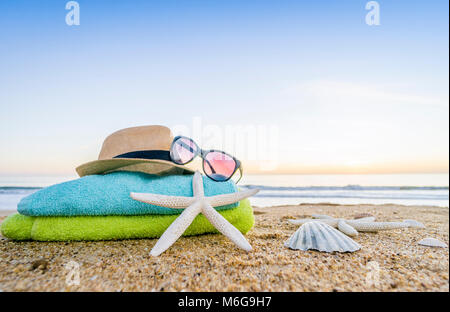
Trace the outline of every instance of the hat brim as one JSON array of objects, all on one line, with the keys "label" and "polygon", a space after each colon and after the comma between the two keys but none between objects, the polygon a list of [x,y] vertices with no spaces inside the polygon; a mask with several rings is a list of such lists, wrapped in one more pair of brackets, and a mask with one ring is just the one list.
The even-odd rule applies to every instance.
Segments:
[{"label": "hat brim", "polygon": [[158,175],[175,174],[192,174],[194,171],[185,166],[176,164],[170,161],[154,159],[139,159],[116,158],[110,159],[92,161],[81,165],[76,168],[76,171],[80,177],[97,174],[104,174],[116,171],[135,171]]}]

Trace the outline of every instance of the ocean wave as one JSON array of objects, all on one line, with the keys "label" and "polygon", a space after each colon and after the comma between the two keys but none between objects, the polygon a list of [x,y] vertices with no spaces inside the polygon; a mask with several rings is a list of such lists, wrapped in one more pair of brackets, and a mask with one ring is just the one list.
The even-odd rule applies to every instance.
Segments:
[{"label": "ocean wave", "polygon": [[253,189],[257,188],[261,191],[254,197],[267,198],[297,198],[302,199],[306,198],[315,199],[319,198],[328,199],[343,199],[390,200],[417,200],[444,201],[449,199],[449,187],[423,186],[362,186],[358,185],[336,186],[318,186],[296,187],[286,187],[259,185],[246,185],[241,188],[248,189]]},{"label": "ocean wave", "polygon": [[4,187],[0,187],[0,194],[26,194],[42,189],[42,187],[20,187],[6,186],[2,186]]},{"label": "ocean wave", "polygon": [[312,194],[314,193],[300,194],[296,193],[296,194],[270,193],[259,193],[253,196],[264,198],[262,197],[275,198],[340,198],[371,199],[384,199],[407,200],[447,200],[449,199],[448,195],[421,195],[413,196],[403,195],[393,196],[389,196],[385,194],[322,194]]},{"label": "ocean wave", "polygon": [[[295,187],[265,186],[267,185],[244,185],[240,188],[247,189],[253,189],[257,188],[261,191],[254,197],[267,198],[317,198],[332,199],[330,198],[380,199],[413,200],[449,200],[449,187],[423,186],[362,186],[358,185],[336,186],[317,186]],[[0,188],[0,195],[12,195],[25,196],[39,190],[43,187],[24,187],[4,186]]]},{"label": "ocean wave", "polygon": [[339,190],[346,191],[401,191],[442,191],[449,190],[449,186],[362,186],[358,185],[336,186],[317,186],[295,187],[265,186],[267,185],[244,185],[241,187],[249,189],[253,189],[257,188],[261,190],[280,191],[341,191]]}]

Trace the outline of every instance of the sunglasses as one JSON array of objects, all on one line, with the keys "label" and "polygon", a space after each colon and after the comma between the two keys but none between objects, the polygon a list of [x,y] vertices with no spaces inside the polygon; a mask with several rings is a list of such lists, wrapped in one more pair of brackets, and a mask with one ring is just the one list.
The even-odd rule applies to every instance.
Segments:
[{"label": "sunglasses", "polygon": [[200,156],[203,160],[203,171],[209,178],[215,181],[220,182],[228,181],[235,173],[239,169],[240,176],[236,182],[237,184],[242,177],[243,170],[241,164],[241,162],[232,156],[220,150],[203,150],[190,138],[182,136],[176,136],[173,141],[170,150],[170,157],[173,162],[180,165],[184,165],[192,161],[196,156]]}]

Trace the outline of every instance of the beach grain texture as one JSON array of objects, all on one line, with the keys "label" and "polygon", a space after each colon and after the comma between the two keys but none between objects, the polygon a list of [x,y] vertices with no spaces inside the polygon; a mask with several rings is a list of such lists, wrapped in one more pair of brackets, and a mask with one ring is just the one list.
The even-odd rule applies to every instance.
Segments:
[{"label": "beach grain texture", "polygon": [[[181,238],[167,251],[157,258],[148,255],[156,239],[89,242],[16,242],[0,237],[0,291],[226,291],[430,291],[449,291],[449,254],[448,249],[421,246],[416,243],[424,237],[434,237],[449,244],[449,208],[420,206],[378,205],[350,205],[304,204],[296,206],[281,206],[266,208],[255,208],[256,226],[246,235],[254,251],[248,252],[240,250],[224,236],[216,234]],[[403,229],[374,233],[361,233],[354,239],[364,247],[355,253],[322,253],[314,251],[303,252],[288,249],[282,245],[298,227],[287,222],[291,218],[307,218],[312,214],[326,214],[337,217],[352,218],[360,214],[371,214],[381,221],[400,221],[406,219],[415,219],[425,224],[427,229]],[[79,271],[79,285],[76,278]]]}]

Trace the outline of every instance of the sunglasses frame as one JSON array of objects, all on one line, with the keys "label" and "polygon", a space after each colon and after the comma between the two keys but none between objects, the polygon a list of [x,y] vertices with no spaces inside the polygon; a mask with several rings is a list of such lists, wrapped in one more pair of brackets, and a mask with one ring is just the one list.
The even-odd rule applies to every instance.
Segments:
[{"label": "sunglasses frame", "polygon": [[[170,157],[173,162],[180,165],[185,165],[191,162],[199,155],[202,159],[202,169],[206,176],[211,179],[217,182],[225,182],[231,179],[231,178],[236,172],[239,168],[241,175],[239,179],[236,183],[238,183],[242,177],[243,173],[243,170],[241,162],[233,156],[223,151],[215,149],[205,150],[199,147],[197,143],[192,139],[188,137],[179,135],[181,136],[175,136],[172,142],[170,149]],[[205,170],[205,162],[208,162],[205,158],[207,154],[212,152],[218,152],[224,154],[233,159],[235,163],[235,167],[231,175],[225,180],[217,180],[207,174]],[[196,150],[192,158],[188,161],[184,163],[180,163],[173,160],[172,155],[172,149],[174,145],[177,140],[182,139],[180,138],[186,139],[190,141],[195,144]]]}]

